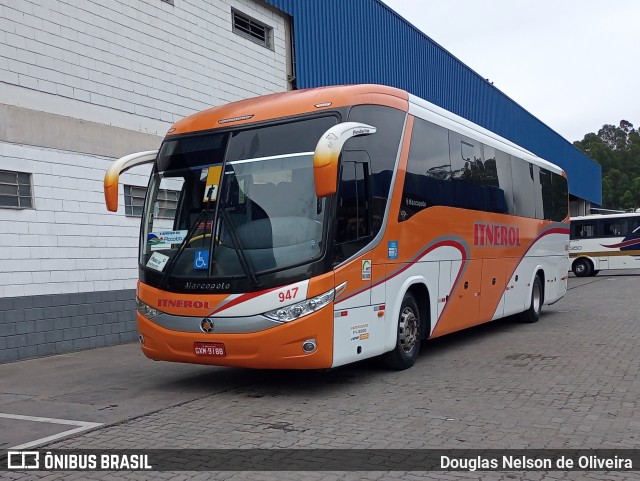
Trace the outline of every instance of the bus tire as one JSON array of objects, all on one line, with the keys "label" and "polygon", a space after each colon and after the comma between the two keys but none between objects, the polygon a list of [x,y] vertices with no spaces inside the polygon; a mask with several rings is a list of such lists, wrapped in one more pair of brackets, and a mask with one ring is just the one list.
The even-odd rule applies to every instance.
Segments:
[{"label": "bus tire", "polygon": [[544,300],[544,293],[542,281],[539,275],[536,275],[533,283],[530,304],[527,310],[520,314],[519,318],[522,323],[533,323],[538,322]]},{"label": "bus tire", "polygon": [[593,270],[593,267],[591,263],[588,259],[577,259],[572,266],[572,270],[577,277],[586,277],[590,276]]},{"label": "bus tire", "polygon": [[418,356],[422,335],[422,326],[419,309],[416,301],[413,295],[408,291],[404,297],[401,306],[398,321],[397,337],[395,349],[385,354],[382,359],[384,363],[388,368],[396,370],[404,370],[413,366]]},{"label": "bus tire", "polygon": [[596,275],[601,271],[597,270],[593,270],[591,274],[592,277],[598,276]]}]

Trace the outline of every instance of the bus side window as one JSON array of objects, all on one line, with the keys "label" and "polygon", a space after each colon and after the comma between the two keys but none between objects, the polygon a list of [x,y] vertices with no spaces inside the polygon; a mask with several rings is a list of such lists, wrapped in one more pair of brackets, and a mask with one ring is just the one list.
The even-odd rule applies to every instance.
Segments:
[{"label": "bus side window", "polygon": [[604,227],[603,236],[611,236],[615,237],[626,236],[628,232],[628,225],[625,219],[617,219],[613,220],[603,221],[603,229]]},{"label": "bus side window", "polygon": [[595,236],[595,224],[591,223],[591,224],[582,223],[574,225],[574,236],[576,239],[589,238]]},{"label": "bus side window", "polygon": [[524,217],[536,218],[536,197],[533,180],[533,166],[513,155],[511,156],[512,166],[512,171],[513,191],[516,215]]},{"label": "bus side window", "polygon": [[441,205],[448,206],[452,205],[453,195],[449,154],[449,133],[446,129],[416,117],[414,122],[409,155],[400,208],[398,215],[399,222],[405,221],[422,210],[434,206]]}]

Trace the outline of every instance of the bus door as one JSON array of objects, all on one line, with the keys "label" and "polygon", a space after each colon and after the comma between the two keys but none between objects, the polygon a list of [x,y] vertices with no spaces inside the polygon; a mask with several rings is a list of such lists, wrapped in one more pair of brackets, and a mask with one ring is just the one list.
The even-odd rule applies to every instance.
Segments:
[{"label": "bus door", "polygon": [[334,264],[344,264],[336,269],[336,287],[346,281],[348,283],[345,293],[349,298],[342,303],[341,308],[347,307],[371,306],[372,260],[372,253],[367,253],[354,258],[357,253],[372,240],[371,207],[369,177],[369,166],[367,153],[362,151],[345,151],[343,155],[337,199],[335,231]]},{"label": "bus door", "polygon": [[[372,239],[371,204],[368,155],[362,151],[344,151],[337,197],[335,232],[334,264],[343,264],[335,269],[335,285],[339,286],[346,282],[346,288],[335,303],[334,322],[334,366],[340,365],[377,354],[381,354],[383,349],[384,317],[379,317],[376,306],[372,306],[372,296],[371,289],[374,273],[378,270],[384,270],[385,265],[373,266],[372,252],[358,254]],[[385,289],[378,289],[375,297],[377,302],[384,303],[384,297],[379,295]]]}]

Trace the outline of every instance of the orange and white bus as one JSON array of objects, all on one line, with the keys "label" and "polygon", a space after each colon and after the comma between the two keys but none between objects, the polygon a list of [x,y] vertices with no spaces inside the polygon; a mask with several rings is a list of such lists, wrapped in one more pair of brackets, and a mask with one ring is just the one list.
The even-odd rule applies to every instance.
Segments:
[{"label": "orange and white bus", "polygon": [[[311,369],[330,368],[381,355],[391,367],[402,370],[414,364],[422,341],[516,313],[535,323],[543,305],[555,302],[566,293],[569,235],[567,181],[562,170],[493,133],[402,90],[378,85],[355,85],[293,91],[236,102],[197,113],[173,125],[159,150],[129,155],[115,162],[105,176],[105,198],[110,211],[118,207],[118,174],[144,162],[154,162],[143,213],[140,242],[138,298],[138,320],[141,348],[147,357],[158,360],[256,368]],[[167,191],[175,191],[179,201],[171,210],[166,206]]]}]

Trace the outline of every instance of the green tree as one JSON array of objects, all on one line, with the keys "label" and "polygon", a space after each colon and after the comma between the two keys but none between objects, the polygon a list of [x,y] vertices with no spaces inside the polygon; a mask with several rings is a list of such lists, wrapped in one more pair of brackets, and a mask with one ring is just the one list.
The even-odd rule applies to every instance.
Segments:
[{"label": "green tree", "polygon": [[582,140],[573,143],[576,147],[602,166],[603,190],[603,207],[611,209],[630,209],[640,207],[640,130],[634,128],[632,123],[626,120],[620,120],[618,127],[611,124],[606,124],[596,133],[587,133]]}]

